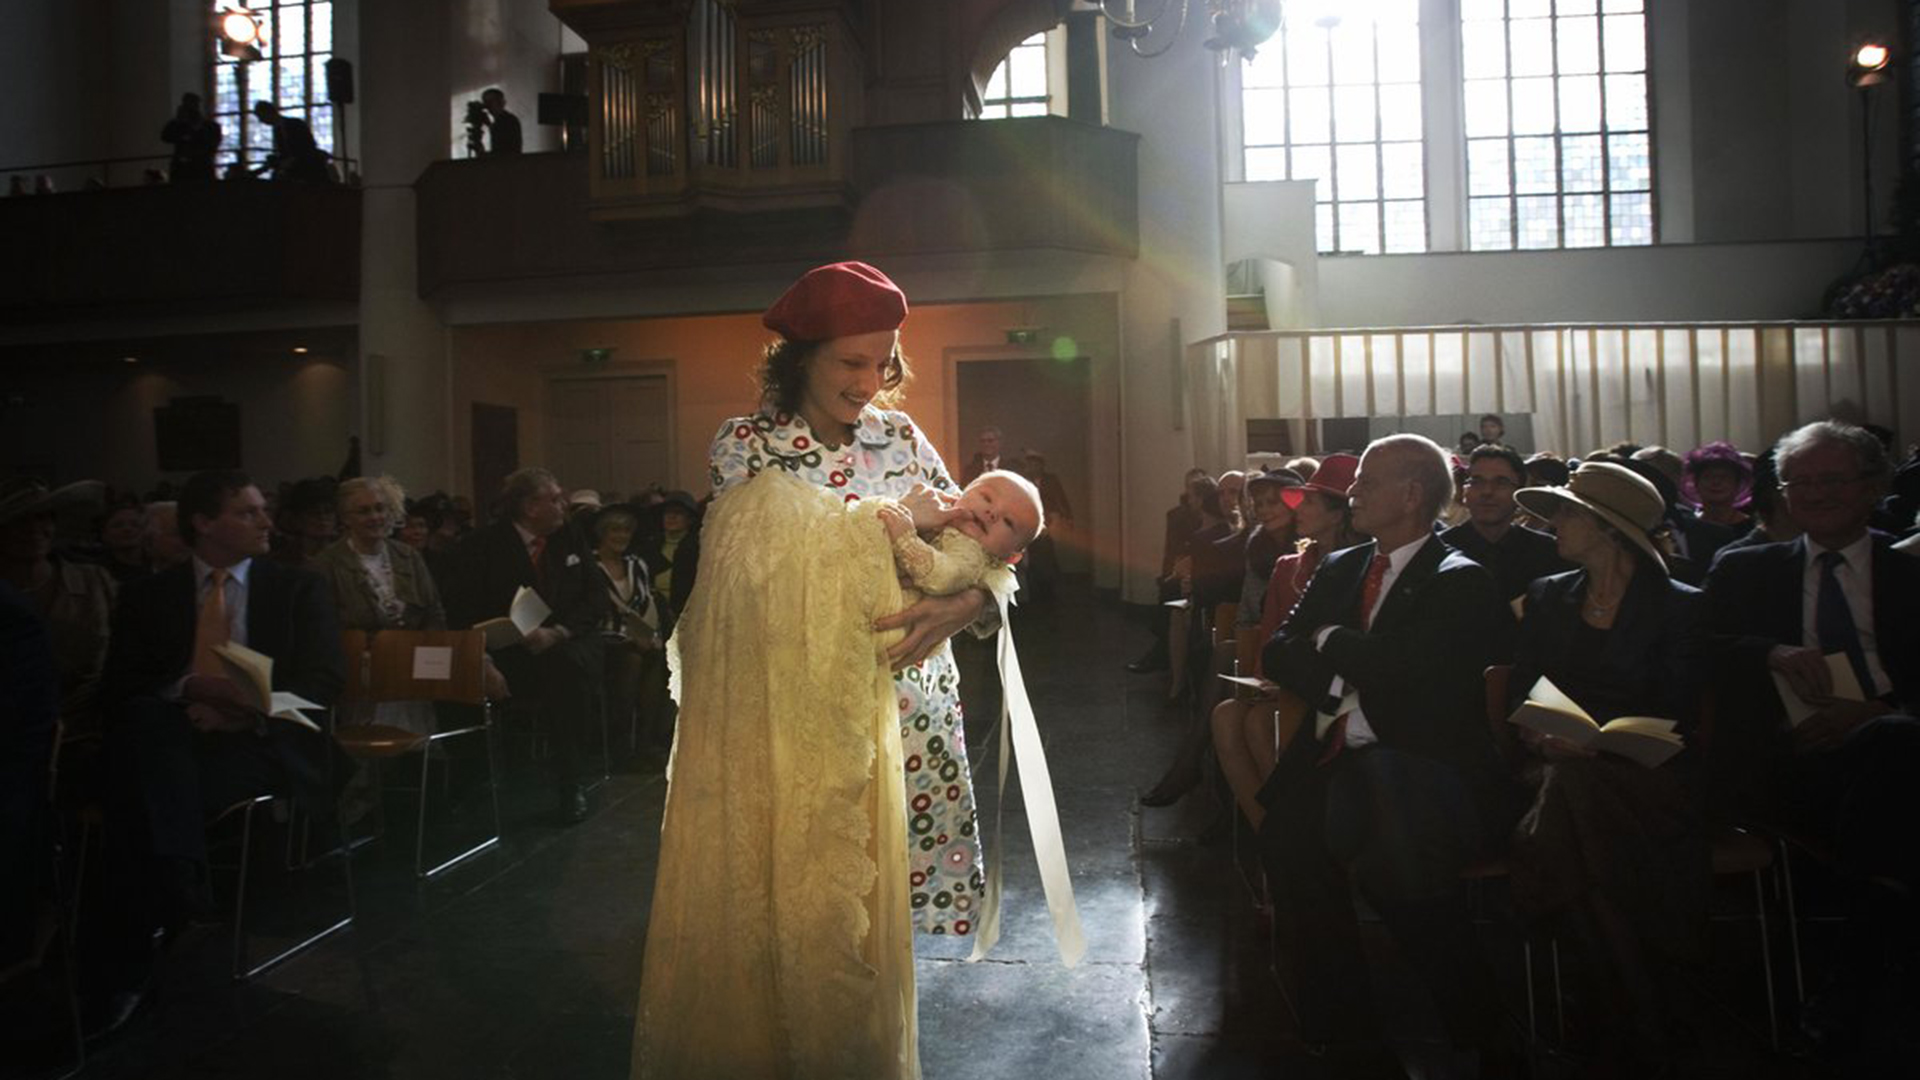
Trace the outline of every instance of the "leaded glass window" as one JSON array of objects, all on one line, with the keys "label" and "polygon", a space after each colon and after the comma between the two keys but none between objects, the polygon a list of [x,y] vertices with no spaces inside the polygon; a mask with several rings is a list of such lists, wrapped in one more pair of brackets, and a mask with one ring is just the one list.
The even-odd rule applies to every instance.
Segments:
[{"label": "leaded glass window", "polygon": [[[335,153],[335,108],[327,101],[325,64],[333,55],[333,2],[329,0],[257,0],[245,7],[260,20],[259,60],[241,60],[223,54],[216,44],[211,46],[213,86],[212,116],[223,131],[216,165],[222,173],[237,162],[252,170],[261,167],[272,148],[272,130],[250,112],[255,101],[270,100],[286,115],[306,120],[320,149]],[[221,1],[210,6],[216,15],[238,5]]]},{"label": "leaded glass window", "polygon": [[1316,180],[1316,240],[1320,251],[1350,253],[1423,252],[1428,245],[1418,0],[1373,0],[1345,6],[1292,2],[1283,5],[1284,28],[1242,67],[1242,142],[1246,180]]},{"label": "leaded glass window", "polygon": [[1038,116],[1046,115],[1049,110],[1048,53],[1045,32],[1029,37],[1013,48],[992,74],[982,95],[981,119]]},{"label": "leaded glass window", "polygon": [[1651,244],[1655,240],[1645,12],[1643,0],[1460,0],[1465,139],[1467,148],[1468,246],[1472,251]]}]

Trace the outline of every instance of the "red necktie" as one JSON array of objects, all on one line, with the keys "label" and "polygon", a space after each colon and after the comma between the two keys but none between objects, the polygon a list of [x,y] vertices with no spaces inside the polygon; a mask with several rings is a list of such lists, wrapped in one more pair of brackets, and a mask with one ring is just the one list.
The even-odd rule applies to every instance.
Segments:
[{"label": "red necktie", "polygon": [[529,542],[529,553],[536,575],[536,584],[544,584],[544,572],[543,557],[548,539],[544,536],[536,536]]},{"label": "red necktie", "polygon": [[[1379,598],[1390,561],[1388,554],[1376,552],[1364,581],[1360,606],[1359,619],[1362,629],[1367,629],[1370,625],[1375,605]],[[1327,746],[1318,763],[1323,765],[1329,762],[1343,750],[1346,744],[1345,735],[1350,714],[1343,713],[1335,719],[1329,730]]]},{"label": "red necktie", "polygon": [[223,665],[214,651],[215,647],[230,642],[230,626],[224,585],[230,571],[223,568],[215,568],[210,571],[208,593],[201,603],[197,616],[191,671],[196,675],[219,676],[224,674]]}]

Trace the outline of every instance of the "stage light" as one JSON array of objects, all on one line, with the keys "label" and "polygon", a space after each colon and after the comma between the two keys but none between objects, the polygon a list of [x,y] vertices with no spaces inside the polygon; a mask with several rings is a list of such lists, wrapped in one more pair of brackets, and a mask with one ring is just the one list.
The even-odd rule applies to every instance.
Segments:
[{"label": "stage light", "polygon": [[219,42],[219,48],[224,55],[247,61],[260,60],[262,55],[259,46],[261,39],[261,25],[259,16],[244,8],[229,8],[215,14],[215,32]]},{"label": "stage light", "polygon": [[1891,58],[1890,48],[1875,41],[1860,46],[1850,58],[1848,66],[1848,83],[1858,89],[1884,82],[1888,77],[1887,68]]},{"label": "stage light", "polygon": [[126,364],[137,364],[140,362],[138,357],[132,356],[126,356],[122,358],[122,362]]},{"label": "stage light", "polygon": [[297,355],[304,355],[309,352],[308,348],[304,346],[296,346],[291,349],[291,352]]}]

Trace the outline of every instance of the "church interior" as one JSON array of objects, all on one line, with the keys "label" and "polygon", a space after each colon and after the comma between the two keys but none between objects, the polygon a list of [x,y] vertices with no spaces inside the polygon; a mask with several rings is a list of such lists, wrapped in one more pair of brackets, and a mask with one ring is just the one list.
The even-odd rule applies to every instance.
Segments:
[{"label": "church interior", "polygon": [[[1026,821],[1031,803],[1001,761],[1002,679],[989,640],[954,638],[981,839],[1004,850],[1004,936],[984,961],[963,935],[917,935],[918,1074],[928,1077],[1891,1076],[1920,1056],[1913,852],[1863,872],[1845,844],[1759,819],[1702,812],[1700,895],[1685,959],[1652,960],[1662,1031],[1594,1018],[1641,988],[1607,982],[1568,932],[1532,917],[1517,853],[1459,869],[1460,934],[1487,978],[1511,1060],[1460,1040],[1448,996],[1405,943],[1398,907],[1355,889],[1367,1036],[1320,1038],[1316,988],[1283,927],[1292,891],[1216,751],[1224,705],[1266,700],[1213,676],[1271,669],[1280,641],[1258,615],[1278,548],[1256,567],[1256,491],[1287,489],[1286,540],[1311,548],[1301,501],[1362,511],[1349,457],[1412,434],[1451,458],[1442,525],[1474,525],[1482,462],[1519,465],[1506,489],[1560,487],[1601,466],[1656,495],[1673,579],[1701,610],[1700,720],[1684,722],[1688,762],[1734,744],[1745,700],[1712,665],[1737,658],[1728,555],[1702,549],[1706,474],[1740,475],[1725,542],[1800,544],[1765,517],[1861,489],[1878,562],[1859,588],[1879,598],[1911,572],[1920,491],[1920,0],[11,0],[0,29],[0,578],[30,601],[75,563],[107,566],[92,644],[50,627],[64,698],[38,729],[30,694],[0,693],[7,775],[0,1077],[641,1077],[632,1042],[674,734],[665,659],[650,643],[626,691],[595,688],[581,754],[525,692],[453,721],[445,700],[401,746],[348,741],[354,824],[273,791],[205,821],[211,911],[156,936],[138,984],[104,998],[91,970],[117,886],[114,718],[103,705],[134,586],[196,530],[195,474],[245,475],[296,565],[355,535],[352,500],[375,477],[390,530],[438,574],[468,531],[515,519],[522,479],[557,485],[586,552],[622,514],[666,604],[724,472],[710,449],[761,406],[773,303],[809,268],[854,260],[880,269],[906,298],[897,404],[955,482],[1004,466],[1032,480],[1047,512],[1008,622],[1044,742],[1087,954],[1063,964]],[[1913,599],[1882,599],[1830,646],[1822,572],[1806,561],[1806,645],[1868,657],[1861,696],[1911,727],[1920,681]],[[1239,544],[1217,607],[1202,603],[1202,523]],[[1884,447],[1854,473],[1808,477],[1806,461],[1864,430]],[[451,619],[448,679],[496,673],[462,618]],[[1861,779],[1842,806],[1881,819],[1911,804]],[[1505,668],[1528,657],[1525,620],[1485,708],[1506,732]],[[348,635],[348,682],[378,666],[373,637]],[[1524,493],[1487,514],[1550,525]],[[1871,993],[1849,981],[1865,952],[1879,957]],[[1527,620],[1529,574],[1501,598]],[[1675,842],[1640,818],[1631,845]],[[1881,772],[1920,756],[1893,738]]]}]

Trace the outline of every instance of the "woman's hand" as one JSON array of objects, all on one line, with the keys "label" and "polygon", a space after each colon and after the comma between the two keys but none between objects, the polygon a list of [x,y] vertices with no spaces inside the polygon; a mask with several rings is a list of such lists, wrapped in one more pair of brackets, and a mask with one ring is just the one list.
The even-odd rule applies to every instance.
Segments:
[{"label": "woman's hand", "polygon": [[1548,761],[1562,761],[1596,756],[1596,751],[1558,737],[1543,734],[1521,727],[1518,731],[1522,741],[1538,756]]},{"label": "woman's hand", "polygon": [[990,600],[984,589],[974,588],[949,596],[927,596],[900,612],[882,618],[873,623],[876,631],[902,629],[905,636],[888,651],[888,660],[896,672],[920,663],[933,654],[944,642],[978,618]]}]

